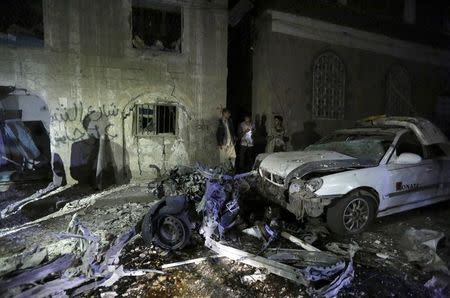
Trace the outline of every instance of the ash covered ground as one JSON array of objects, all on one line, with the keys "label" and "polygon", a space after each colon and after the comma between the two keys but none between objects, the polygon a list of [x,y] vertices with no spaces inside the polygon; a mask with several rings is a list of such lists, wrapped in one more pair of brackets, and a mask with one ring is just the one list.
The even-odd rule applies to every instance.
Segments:
[{"label": "ash covered ground", "polygon": [[[148,190],[147,185],[132,184],[92,194],[87,189],[69,188],[44,200],[35,202],[13,216],[19,220],[10,219],[2,222],[0,244],[1,278],[5,280],[38,264],[44,264],[64,253],[70,252],[71,246],[60,241],[56,235],[65,231],[74,213],[78,214],[81,222],[105,243],[139,224],[145,214],[157,199]],[[445,238],[440,241],[436,251],[447,267],[450,262],[450,203],[448,202],[376,220],[367,231],[355,237],[347,238],[338,238],[332,235],[322,235],[314,244],[318,249],[326,250],[326,244],[331,242],[346,243],[356,242],[360,247],[354,258],[355,276],[351,284],[340,291],[339,297],[373,297],[443,297],[450,296],[449,285],[442,292],[423,286],[434,277],[442,281],[449,281],[448,275],[435,271],[428,272],[417,264],[409,262],[404,252],[403,237],[408,228],[436,230],[445,234]],[[281,277],[270,274],[262,281],[246,284],[241,281],[242,277],[256,273],[255,268],[224,258],[218,258],[165,270],[165,274],[151,273],[135,277],[123,277],[113,285],[94,289],[78,296],[85,297],[177,297],[310,297],[306,288],[295,284]],[[166,251],[158,247],[146,245],[138,234],[128,242],[120,255],[119,264],[128,270],[141,269],[159,269],[165,264],[213,255],[211,251],[203,246],[203,239],[199,236],[194,236],[192,243],[180,251]],[[248,250],[261,246],[262,242],[249,236],[236,232],[232,245]],[[294,247],[287,240],[277,240],[270,247]],[[44,217],[48,218],[24,229],[17,230],[17,224],[30,223]],[[11,292],[13,296],[28,287],[24,287]],[[40,258],[28,253],[41,251]]]}]

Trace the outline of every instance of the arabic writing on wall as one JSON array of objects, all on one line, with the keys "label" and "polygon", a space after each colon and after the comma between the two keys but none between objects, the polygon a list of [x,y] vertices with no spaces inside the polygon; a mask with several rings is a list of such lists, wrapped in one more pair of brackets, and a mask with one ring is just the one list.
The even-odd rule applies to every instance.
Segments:
[{"label": "arabic writing on wall", "polygon": [[52,111],[50,119],[53,124],[57,124],[58,129],[54,132],[54,137],[52,141],[53,145],[60,145],[75,142],[86,138],[88,134],[86,126],[85,128],[83,122],[88,117],[95,124],[98,134],[107,136],[110,140],[114,139],[118,136],[114,131],[114,124],[108,122],[113,118],[117,117],[119,114],[119,109],[115,103],[103,104],[97,107],[90,105],[86,107],[82,102],[77,102],[69,105],[60,104],[56,109]]}]

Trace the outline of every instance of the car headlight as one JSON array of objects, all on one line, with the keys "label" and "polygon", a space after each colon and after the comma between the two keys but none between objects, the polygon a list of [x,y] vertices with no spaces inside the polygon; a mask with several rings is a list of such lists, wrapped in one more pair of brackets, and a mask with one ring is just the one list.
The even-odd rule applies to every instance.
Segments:
[{"label": "car headlight", "polygon": [[323,183],[323,180],[320,178],[314,178],[305,182],[305,188],[310,191],[313,192],[317,191],[318,190],[322,187]]},{"label": "car headlight", "polygon": [[301,191],[305,188],[305,186],[304,182],[300,179],[295,179],[289,186],[289,193],[297,193]]}]

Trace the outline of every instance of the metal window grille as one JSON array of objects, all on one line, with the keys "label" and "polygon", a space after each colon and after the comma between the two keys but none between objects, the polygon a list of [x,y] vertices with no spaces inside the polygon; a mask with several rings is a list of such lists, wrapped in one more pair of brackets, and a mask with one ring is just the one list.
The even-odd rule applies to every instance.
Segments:
[{"label": "metal window grille", "polygon": [[386,101],[385,112],[387,115],[400,116],[408,116],[414,114],[414,109],[411,102],[411,82],[410,77],[408,71],[403,67],[398,65],[394,65],[390,70],[387,76],[386,89]]},{"label": "metal window grille", "polygon": [[165,105],[158,105],[157,107],[156,105],[157,117],[157,128],[156,130],[157,134],[175,134],[176,108],[175,106]]},{"label": "metal window grille", "polygon": [[2,0],[0,3],[0,43],[12,44],[19,46],[31,46],[40,47],[44,46],[44,36],[43,13],[43,9],[42,0]]},{"label": "metal window grille", "polygon": [[346,75],[344,66],[340,58],[332,52],[327,52],[322,54],[315,60],[313,68],[313,98],[312,103],[313,117],[321,119],[343,119],[345,106],[344,98],[345,92],[345,83]]},{"label": "metal window grille", "polygon": [[162,134],[176,134],[176,123],[177,115],[176,106],[168,105],[140,104],[135,106],[136,120],[136,136],[148,136]]}]

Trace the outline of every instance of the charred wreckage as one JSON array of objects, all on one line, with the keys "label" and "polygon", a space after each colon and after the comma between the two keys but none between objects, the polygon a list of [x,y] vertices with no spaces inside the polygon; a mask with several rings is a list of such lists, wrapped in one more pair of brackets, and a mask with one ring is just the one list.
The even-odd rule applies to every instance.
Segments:
[{"label": "charred wreckage", "polygon": [[[178,194],[176,187],[179,183],[173,179],[168,179],[153,187],[156,193],[167,196],[147,214],[142,223],[142,234],[147,243],[154,243],[167,249],[179,249],[186,245],[191,234],[196,231],[203,235],[206,246],[218,254],[286,278],[296,283],[309,286],[312,281],[329,280],[331,284],[319,290],[312,289],[311,294],[332,297],[344,286],[349,284],[353,277],[353,257],[358,246],[347,246],[347,264],[333,253],[323,252],[307,242],[288,233],[293,224],[283,212],[287,211],[295,217],[293,222],[297,232],[302,232],[301,221],[306,217],[324,217],[329,228],[336,234],[356,234],[365,230],[374,218],[440,202],[450,197],[450,190],[444,186],[450,185],[450,152],[447,139],[438,128],[426,119],[405,117],[383,117],[370,118],[360,121],[356,128],[340,130],[301,151],[262,154],[257,157],[253,172],[232,176],[199,167],[195,172],[196,186],[202,178],[206,185],[204,196],[186,196],[182,190]],[[227,244],[228,236],[234,228],[264,240],[262,248],[256,252],[247,252]],[[303,250],[275,249],[275,253],[269,246],[281,237],[299,245]],[[254,213],[246,213],[245,206],[267,205],[257,226],[247,228],[252,224],[248,219],[255,220]],[[249,202],[245,193],[251,189],[266,199],[269,203]],[[317,239],[315,234],[310,243]],[[246,177],[252,186],[245,182]],[[328,245],[331,251],[334,244]]]},{"label": "charred wreckage", "polygon": [[[151,183],[149,187],[153,193],[161,197],[160,201],[151,208],[142,221],[141,234],[146,243],[155,244],[167,250],[177,250],[189,245],[192,233],[198,233],[204,237],[204,245],[216,253],[215,257],[225,257],[282,277],[302,286],[307,286],[310,294],[325,297],[334,297],[342,288],[350,283],[354,275],[352,259],[358,248],[357,244],[348,246],[343,255],[322,251],[310,244],[317,239],[317,234],[309,235],[308,242],[290,234],[303,230],[290,222],[282,220],[276,206],[266,206],[259,215],[245,208],[254,205],[248,201],[254,196],[245,194],[252,192],[253,186],[259,179],[256,171],[232,176],[224,173],[220,168],[212,169],[198,167],[194,169],[184,168],[177,168],[167,177]],[[259,249],[251,251],[243,250],[236,236],[237,231],[264,241]],[[280,239],[286,240],[300,249],[270,247]],[[315,288],[313,282],[328,281],[326,286]],[[176,266],[191,263],[188,261],[175,264]],[[173,266],[169,263],[168,268]]]},{"label": "charred wreckage", "polygon": [[[178,167],[148,184],[148,191],[156,200],[136,227],[118,236],[113,243],[106,245],[80,222],[75,213],[66,233],[58,235],[61,239],[77,239],[75,253],[65,255],[39,267],[0,280],[0,289],[10,294],[22,287],[22,297],[33,295],[41,296],[71,294],[80,294],[98,287],[108,287],[124,276],[140,276],[148,273],[163,274],[166,269],[216,258],[225,258],[257,268],[257,273],[241,279],[244,284],[257,280],[263,280],[270,273],[307,288],[309,295],[319,297],[335,297],[341,289],[350,284],[354,277],[353,259],[356,252],[363,249],[354,242],[347,244],[330,242],[317,248],[315,242],[329,233],[327,228],[306,217],[323,217],[331,231],[340,234],[356,234],[365,230],[373,218],[426,205],[449,199],[446,179],[450,179],[449,153],[446,138],[428,121],[418,118],[383,117],[364,120],[355,128],[338,131],[301,151],[258,155],[252,172],[234,175],[225,172],[222,168],[193,167]],[[155,245],[167,251],[178,251],[196,244],[198,239],[215,255],[162,265],[160,270],[125,270],[118,260],[122,249],[138,232],[147,245]],[[437,243],[444,235],[433,231],[408,229],[408,260],[419,261],[448,272],[447,268],[435,253]],[[72,213],[83,208],[82,204],[62,209],[61,215]],[[93,204],[94,200],[86,197],[85,204]],[[30,222],[18,228],[30,227],[36,222]],[[380,258],[387,257],[375,251]]]}]

